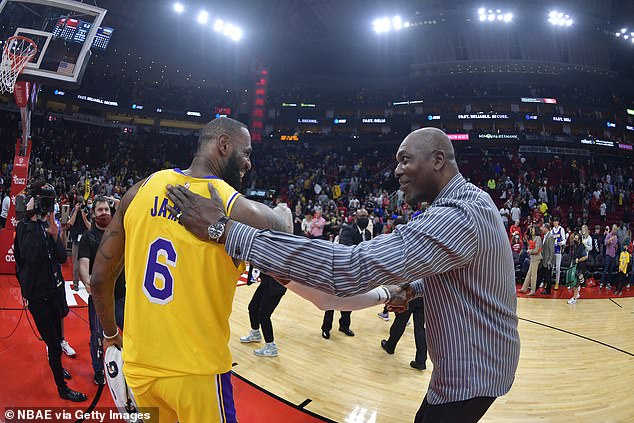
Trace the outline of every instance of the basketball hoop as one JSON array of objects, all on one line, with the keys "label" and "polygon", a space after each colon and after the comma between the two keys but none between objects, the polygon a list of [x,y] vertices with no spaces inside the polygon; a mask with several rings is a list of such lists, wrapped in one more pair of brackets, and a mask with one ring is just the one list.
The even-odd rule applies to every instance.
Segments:
[{"label": "basketball hoop", "polygon": [[37,45],[31,39],[21,36],[12,36],[6,42],[3,49],[2,60],[0,63],[0,92],[5,93],[13,93],[16,81],[18,77],[22,72],[27,63],[34,58],[37,53]]}]

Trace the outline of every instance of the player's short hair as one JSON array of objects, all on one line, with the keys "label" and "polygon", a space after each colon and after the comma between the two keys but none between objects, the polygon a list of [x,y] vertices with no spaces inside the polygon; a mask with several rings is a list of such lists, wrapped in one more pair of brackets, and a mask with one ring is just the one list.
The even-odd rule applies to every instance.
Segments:
[{"label": "player's short hair", "polygon": [[198,147],[200,148],[203,144],[211,141],[217,138],[222,134],[225,134],[232,138],[235,138],[239,136],[242,129],[244,128],[248,130],[248,127],[244,124],[231,118],[225,117],[221,117],[213,120],[202,128],[198,141]]}]

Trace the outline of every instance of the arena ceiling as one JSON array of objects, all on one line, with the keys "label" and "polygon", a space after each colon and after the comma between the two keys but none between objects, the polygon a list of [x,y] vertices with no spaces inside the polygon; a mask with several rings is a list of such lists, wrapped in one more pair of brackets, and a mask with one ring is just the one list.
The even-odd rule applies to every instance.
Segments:
[{"label": "arena ceiling", "polygon": [[[180,15],[174,13],[174,0],[86,0],[108,9],[105,25],[115,27],[115,33],[107,52],[95,55],[93,66],[95,72],[110,70],[149,81],[157,80],[168,75],[171,80],[195,84],[245,77],[254,65],[260,63],[271,67],[273,76],[289,77],[298,74],[361,76],[405,76],[416,59],[412,44],[421,42],[432,31],[455,31],[459,28],[477,23],[469,21],[478,7],[501,7],[514,11],[517,20],[512,24],[522,28],[523,34],[530,34],[542,17],[541,13],[555,6],[554,1],[508,1],[398,0],[390,1],[364,0],[233,0],[229,2],[193,0],[180,0],[187,9]],[[575,24],[571,31],[602,39],[608,43],[610,67],[627,74],[634,74],[634,45],[609,39],[608,31],[628,25],[634,30],[634,2],[630,0],[558,0],[555,7],[575,14]],[[195,22],[195,12],[208,9],[211,21],[218,15],[242,27],[245,35],[239,42],[232,42]],[[420,26],[395,34],[374,34],[371,23],[378,17],[397,14],[413,22],[418,21]]]}]

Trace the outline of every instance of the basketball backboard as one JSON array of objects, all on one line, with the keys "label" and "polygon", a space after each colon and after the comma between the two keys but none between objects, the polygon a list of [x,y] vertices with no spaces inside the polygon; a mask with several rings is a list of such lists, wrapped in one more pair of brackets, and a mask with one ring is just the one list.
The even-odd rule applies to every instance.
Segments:
[{"label": "basketball backboard", "polygon": [[107,11],[98,7],[70,0],[0,0],[0,41],[4,44],[9,37],[16,35],[27,37],[36,43],[38,50],[36,55],[26,66],[22,74],[18,79],[38,82],[43,84],[70,88],[79,84],[89,60],[91,47],[104,48],[113,29],[100,27]]}]

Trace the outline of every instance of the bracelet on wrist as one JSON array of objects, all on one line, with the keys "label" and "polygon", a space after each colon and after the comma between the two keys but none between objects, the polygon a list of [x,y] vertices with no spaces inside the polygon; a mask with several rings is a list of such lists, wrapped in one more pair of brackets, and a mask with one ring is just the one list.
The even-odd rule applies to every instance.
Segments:
[{"label": "bracelet on wrist", "polygon": [[110,340],[116,338],[119,334],[120,333],[118,327],[117,330],[115,334],[111,336],[106,335],[105,331],[102,331],[102,336],[103,334],[104,339],[106,339]]}]

